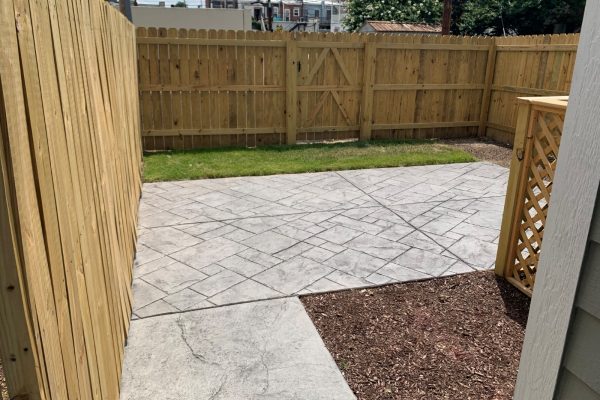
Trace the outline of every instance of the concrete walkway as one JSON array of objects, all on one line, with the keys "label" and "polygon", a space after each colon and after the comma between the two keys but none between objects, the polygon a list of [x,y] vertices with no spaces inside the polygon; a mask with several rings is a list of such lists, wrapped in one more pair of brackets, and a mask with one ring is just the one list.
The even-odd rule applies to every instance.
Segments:
[{"label": "concrete walkway", "polygon": [[298,299],[290,296],[377,285],[493,268],[501,220],[508,170],[489,163],[445,165],[159,183],[144,185],[140,216],[139,247],[134,270],[134,313],[123,373],[122,400],[154,398],[169,399],[354,399],[352,394]]},{"label": "concrete walkway", "polygon": [[355,398],[326,348],[298,298],[281,299],[255,302],[135,321],[129,337],[122,387],[122,400],[168,399],[177,400],[245,400],[249,399],[348,400]]}]

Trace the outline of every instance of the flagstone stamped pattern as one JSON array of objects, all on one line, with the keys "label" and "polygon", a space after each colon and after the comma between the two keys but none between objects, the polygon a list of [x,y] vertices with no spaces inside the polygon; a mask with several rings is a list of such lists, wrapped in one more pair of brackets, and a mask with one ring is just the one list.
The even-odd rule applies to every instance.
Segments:
[{"label": "flagstone stamped pattern", "polygon": [[134,319],[150,316],[286,296],[379,285],[493,268],[509,170],[490,163],[459,164],[333,172],[156,183],[145,184],[140,209],[139,243],[134,272]]}]

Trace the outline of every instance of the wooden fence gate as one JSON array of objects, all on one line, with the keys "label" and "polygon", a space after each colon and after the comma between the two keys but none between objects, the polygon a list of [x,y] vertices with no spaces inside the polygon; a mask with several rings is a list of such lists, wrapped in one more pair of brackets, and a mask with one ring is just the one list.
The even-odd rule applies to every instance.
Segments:
[{"label": "wooden fence gate", "polygon": [[293,101],[297,100],[297,140],[317,140],[325,138],[329,133],[336,132],[337,139],[352,138],[358,138],[359,122],[360,97],[361,93],[364,44],[359,42],[323,42],[314,36],[305,41],[292,42],[289,59],[297,60],[296,93],[297,99],[291,99],[290,109],[294,109]]},{"label": "wooden fence gate", "polygon": [[579,35],[524,36],[511,38],[333,33],[249,32],[152,28],[138,28],[137,35],[141,119],[144,150],[159,150],[279,144],[293,144],[297,141],[359,139],[445,138],[486,136],[512,143],[516,110],[516,96],[552,96],[568,94]]},{"label": "wooden fence gate", "polygon": [[539,98],[520,98],[516,134],[505,205],[496,263],[496,273],[504,277],[530,297],[534,286],[537,267],[539,260],[554,178],[554,173],[556,168],[568,97],[543,97]]}]

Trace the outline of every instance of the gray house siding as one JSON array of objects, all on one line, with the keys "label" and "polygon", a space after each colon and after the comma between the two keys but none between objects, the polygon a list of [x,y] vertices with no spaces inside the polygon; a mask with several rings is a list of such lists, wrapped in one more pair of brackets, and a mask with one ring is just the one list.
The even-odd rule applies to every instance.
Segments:
[{"label": "gray house siding", "polygon": [[558,393],[556,397],[559,399],[586,400],[600,400],[600,396],[567,370],[564,370],[561,379]]},{"label": "gray house siding", "polygon": [[560,400],[581,399],[600,400],[600,201],[597,201],[588,241],[589,241],[580,277],[578,292],[576,297],[571,325],[569,329],[557,391],[555,398]]}]

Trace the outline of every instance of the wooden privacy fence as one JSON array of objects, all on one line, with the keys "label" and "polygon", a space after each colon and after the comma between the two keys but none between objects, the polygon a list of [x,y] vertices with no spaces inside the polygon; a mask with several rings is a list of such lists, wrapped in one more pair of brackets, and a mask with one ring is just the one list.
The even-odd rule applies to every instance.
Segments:
[{"label": "wooden privacy fence", "polygon": [[52,1],[2,0],[0,4],[0,218],[0,346],[9,392],[16,399],[118,399],[121,367],[131,308],[131,271],[135,248],[137,210],[141,187],[141,156],[135,38],[134,28],[113,7],[101,0]]},{"label": "wooden privacy fence", "polygon": [[494,60],[495,70],[490,94],[486,136],[499,141],[512,144],[514,140],[518,109],[517,98],[521,96],[561,96],[569,94],[573,72],[579,35],[556,35],[501,37],[495,38],[496,46],[496,54]]},{"label": "wooden privacy fence", "polygon": [[534,287],[537,267],[539,260],[550,199],[559,150],[568,97],[541,97],[537,98],[519,98],[519,104],[517,126],[510,172],[496,263],[496,274],[503,276],[522,291],[530,296]]},{"label": "wooden privacy fence", "polygon": [[329,33],[247,32],[138,28],[137,33],[142,133],[144,149],[151,150],[294,143],[298,141],[359,138],[364,140],[373,139],[451,137],[487,135],[512,143],[515,121],[517,95],[568,94],[579,35],[530,36],[507,38]]}]

